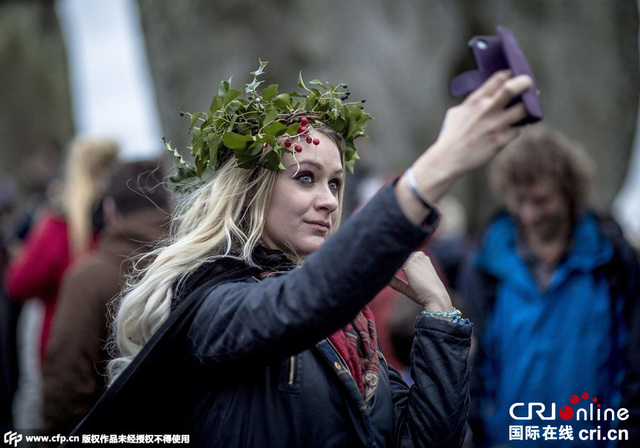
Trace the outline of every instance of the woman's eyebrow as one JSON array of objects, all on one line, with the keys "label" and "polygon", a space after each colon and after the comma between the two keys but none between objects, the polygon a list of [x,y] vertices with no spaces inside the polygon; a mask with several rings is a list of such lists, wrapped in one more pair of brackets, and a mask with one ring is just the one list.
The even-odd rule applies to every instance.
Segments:
[{"label": "woman's eyebrow", "polygon": [[[306,165],[310,165],[317,169],[318,170],[324,170],[325,167],[321,164],[313,160],[304,160],[297,163],[295,162],[291,163],[287,168],[287,170],[296,168],[298,166]],[[334,172],[334,174],[339,175],[343,174],[344,171],[343,171],[342,167]]]}]

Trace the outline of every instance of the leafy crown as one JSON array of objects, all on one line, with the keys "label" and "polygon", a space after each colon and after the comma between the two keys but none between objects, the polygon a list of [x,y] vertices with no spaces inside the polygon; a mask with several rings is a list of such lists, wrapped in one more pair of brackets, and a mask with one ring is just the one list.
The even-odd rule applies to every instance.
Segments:
[{"label": "leafy crown", "polygon": [[[240,168],[253,169],[259,166],[271,170],[283,170],[282,157],[284,153],[293,153],[290,140],[308,135],[313,127],[326,126],[342,136],[345,144],[345,171],[352,173],[355,162],[359,159],[354,143],[355,138],[366,137],[364,130],[366,122],[373,117],[362,109],[365,100],[354,102],[347,101],[350,93],[346,84],[341,83],[337,86],[315,80],[310,81],[308,88],[300,73],[297,84],[304,92],[279,93],[277,84],[272,84],[258,92],[258,87],[264,82],[258,79],[268,62],[259,61],[259,68],[252,73],[253,81],[246,85],[244,92],[230,88],[230,81],[222,81],[218,93],[214,96],[208,112],[180,113],[190,117],[189,133],[191,137],[191,149],[195,165],[189,163],[165,139],[165,146],[179,159],[178,172],[171,180],[178,182],[201,179],[213,172],[232,155],[236,157]],[[301,116],[307,117],[301,124]]]}]

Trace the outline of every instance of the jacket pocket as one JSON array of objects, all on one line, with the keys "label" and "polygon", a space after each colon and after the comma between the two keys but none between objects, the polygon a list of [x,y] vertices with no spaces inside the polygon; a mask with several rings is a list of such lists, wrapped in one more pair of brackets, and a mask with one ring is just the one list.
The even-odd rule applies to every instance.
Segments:
[{"label": "jacket pocket", "polygon": [[286,359],[281,362],[281,369],[279,387],[280,391],[291,393],[300,393],[300,385],[301,367],[300,356],[294,355]]}]

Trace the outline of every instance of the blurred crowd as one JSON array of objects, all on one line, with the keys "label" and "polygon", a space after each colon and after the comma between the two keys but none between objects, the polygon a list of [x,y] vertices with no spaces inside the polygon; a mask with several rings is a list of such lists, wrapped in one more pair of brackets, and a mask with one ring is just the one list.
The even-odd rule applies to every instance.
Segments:
[{"label": "blurred crowd", "polygon": [[105,389],[104,365],[109,356],[106,349],[109,331],[109,302],[119,294],[127,274],[131,273],[137,260],[167,234],[170,211],[170,194],[163,178],[164,173],[160,160],[121,161],[117,143],[105,138],[80,137],[69,143],[61,163],[54,148],[44,146],[24,163],[22,179],[24,192],[19,195],[15,180],[7,176],[1,181],[2,253],[2,275],[4,279],[1,298],[0,329],[1,357],[0,432],[16,429],[55,434],[68,433],[88,411]]}]

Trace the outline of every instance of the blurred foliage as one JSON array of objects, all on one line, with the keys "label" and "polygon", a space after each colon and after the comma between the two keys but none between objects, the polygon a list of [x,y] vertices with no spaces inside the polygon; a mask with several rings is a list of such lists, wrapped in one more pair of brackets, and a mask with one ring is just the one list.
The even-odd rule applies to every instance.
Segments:
[{"label": "blurred foliage", "polygon": [[[446,109],[456,103],[447,94],[448,81],[455,75],[472,67],[466,44],[473,35],[493,35],[498,23],[512,29],[531,63],[541,91],[546,125],[560,129],[572,139],[584,143],[600,170],[594,198],[597,205],[605,209],[623,182],[635,129],[640,81],[638,65],[638,6],[636,0],[603,1],[599,0],[514,0],[506,2],[499,0],[361,0],[320,2],[285,0],[254,2],[246,0],[137,0],[165,138],[181,149],[190,144],[180,110],[206,110],[221,81],[251,71],[258,59],[271,61],[264,82],[279,85],[281,91],[295,90],[295,75],[301,70],[309,79],[336,79],[348,83],[355,97],[367,99],[367,110],[377,119],[367,129],[370,139],[358,144],[362,160],[357,171],[384,174],[400,173],[418,153],[436,139]],[[4,148],[0,153],[4,167],[14,166],[40,142],[53,141],[63,145],[73,133],[65,54],[52,2],[4,2],[0,2],[0,71],[2,105],[0,119]],[[472,229],[485,219],[493,204],[482,170],[456,183],[454,192],[468,208]]]}]

